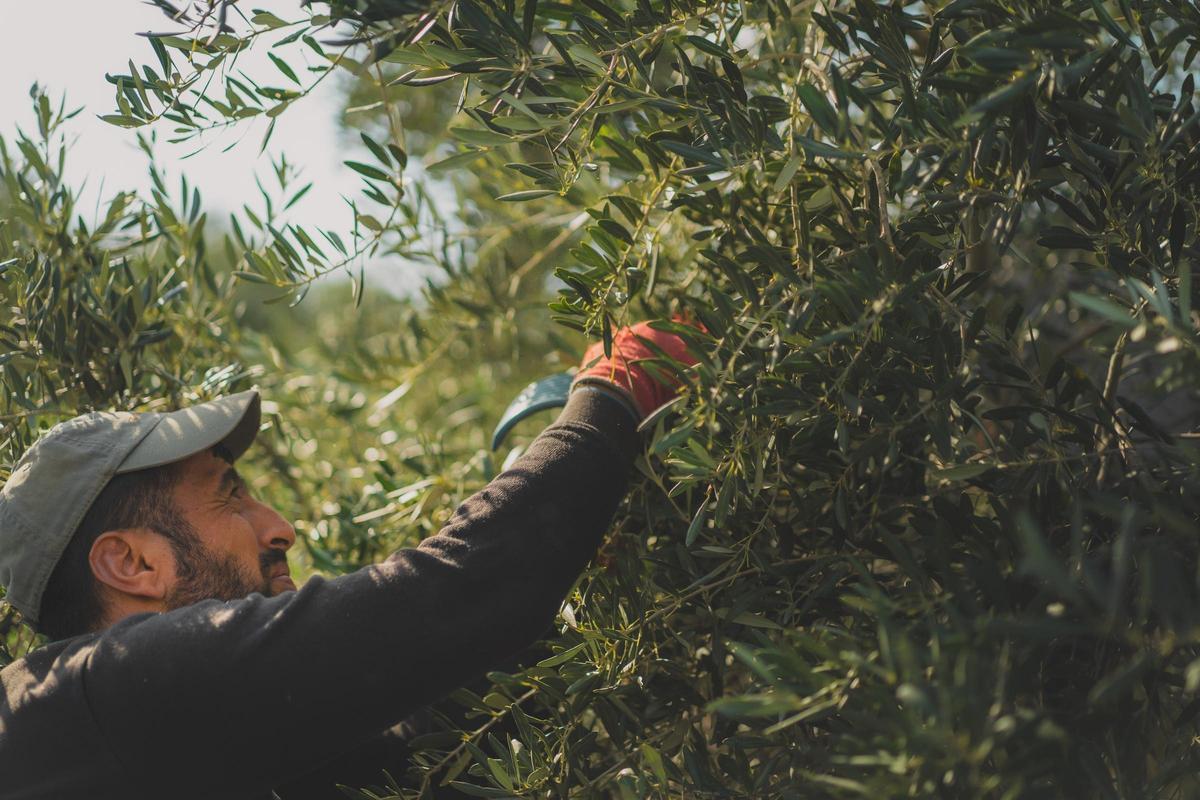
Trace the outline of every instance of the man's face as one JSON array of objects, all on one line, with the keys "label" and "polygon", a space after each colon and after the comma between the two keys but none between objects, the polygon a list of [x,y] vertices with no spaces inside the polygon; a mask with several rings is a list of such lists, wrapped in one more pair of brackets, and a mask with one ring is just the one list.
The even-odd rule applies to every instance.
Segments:
[{"label": "man's face", "polygon": [[238,599],[256,592],[271,596],[295,589],[285,554],[295,541],[294,528],[273,509],[254,498],[233,465],[208,450],[193,456],[181,463],[179,479],[174,490],[174,503],[190,531],[183,531],[182,544],[176,543],[176,571],[174,584],[167,598],[168,610],[206,599]]}]

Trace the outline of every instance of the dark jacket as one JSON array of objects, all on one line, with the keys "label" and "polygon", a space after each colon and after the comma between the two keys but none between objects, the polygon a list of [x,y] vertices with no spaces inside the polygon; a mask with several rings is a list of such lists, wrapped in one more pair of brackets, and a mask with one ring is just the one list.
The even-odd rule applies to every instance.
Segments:
[{"label": "dark jacket", "polygon": [[263,798],[282,785],[304,786],[306,774],[338,775],[338,761],[363,767],[386,748],[379,735],[402,719],[520,651],[545,632],[569,588],[595,552],[625,490],[638,439],[632,417],[611,398],[583,391],[574,393],[562,415],[533,442],[521,458],[458,508],[450,522],[436,535],[377,564],[335,579],[310,578],[300,590],[268,599],[257,594],[238,601],[207,601],[167,613],[135,615],[104,631],[44,646],[0,672],[0,795],[3,800],[181,798]]}]

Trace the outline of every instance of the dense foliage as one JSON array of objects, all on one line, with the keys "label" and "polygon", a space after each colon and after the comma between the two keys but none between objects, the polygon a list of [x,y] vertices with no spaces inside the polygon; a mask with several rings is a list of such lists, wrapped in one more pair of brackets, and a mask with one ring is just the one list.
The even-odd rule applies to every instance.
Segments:
[{"label": "dense foliage", "polygon": [[[210,246],[199,201],[186,189],[118,199],[103,221],[76,221],[52,146],[23,138],[3,154],[3,416],[6,462],[52,421],[86,407],[171,404],[258,383],[271,400],[270,429],[250,457],[260,492],[296,515],[311,568],[345,570],[435,531],[459,500],[498,471],[484,438],[510,395],[527,380],[571,363],[585,339],[631,321],[688,310],[708,332],[685,332],[705,355],[682,402],[656,421],[628,500],[602,553],[565,603],[546,658],[500,673],[439,705],[438,730],[419,738],[410,771],[361,796],[857,797],[1193,796],[1200,698],[1196,290],[1200,128],[1190,67],[1200,47],[1200,12],[1175,0],[1047,3],[701,2],[340,0],[299,5],[293,20],[218,2],[184,9],[185,34],[151,37],[150,62],[117,76],[113,123],[187,139],[209,129],[302,113],[312,85],[341,70],[350,76],[345,120],[364,146],[346,166],[364,177],[351,239],[287,224],[286,208],[298,188],[281,166],[278,198],[234,216],[222,247]],[[421,300],[392,300],[362,289],[364,259],[387,257],[438,265]],[[319,290],[288,310],[323,273],[348,267],[356,278],[351,302]],[[243,49],[269,47],[275,73],[250,75],[234,64]],[[41,98],[43,136],[54,140],[56,114]]]}]

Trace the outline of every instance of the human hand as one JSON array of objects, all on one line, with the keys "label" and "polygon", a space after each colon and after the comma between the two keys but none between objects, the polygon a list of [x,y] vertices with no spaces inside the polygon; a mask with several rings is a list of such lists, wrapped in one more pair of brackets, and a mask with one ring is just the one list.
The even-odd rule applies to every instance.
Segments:
[{"label": "human hand", "polygon": [[[581,384],[596,384],[615,391],[630,402],[640,417],[644,418],[657,408],[675,398],[681,381],[664,366],[638,363],[645,360],[661,359],[663,354],[688,367],[699,361],[689,350],[687,342],[677,334],[651,328],[648,322],[641,322],[631,326],[614,331],[611,357],[605,357],[603,342],[594,342],[585,352],[580,369],[572,381],[572,389]],[[674,321],[703,330],[702,326],[677,317]]]}]

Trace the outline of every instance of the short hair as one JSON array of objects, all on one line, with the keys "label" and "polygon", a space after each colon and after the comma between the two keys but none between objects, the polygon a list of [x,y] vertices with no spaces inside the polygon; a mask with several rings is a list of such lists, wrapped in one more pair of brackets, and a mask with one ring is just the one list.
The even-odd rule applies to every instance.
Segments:
[{"label": "short hair", "polygon": [[105,531],[139,527],[149,528],[173,540],[189,528],[174,502],[173,493],[181,472],[175,463],[117,475],[103,488],[77,528],[50,577],[42,598],[37,630],[52,640],[69,638],[96,630],[101,624],[106,610],[101,596],[99,582],[92,571],[89,557],[93,544]]}]

